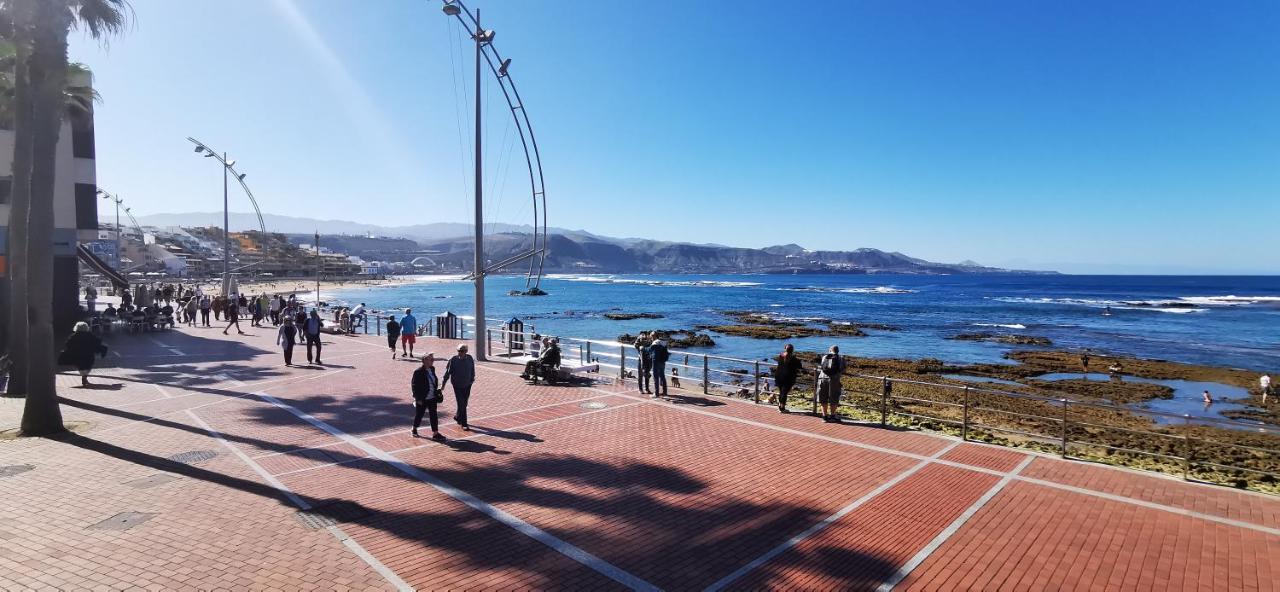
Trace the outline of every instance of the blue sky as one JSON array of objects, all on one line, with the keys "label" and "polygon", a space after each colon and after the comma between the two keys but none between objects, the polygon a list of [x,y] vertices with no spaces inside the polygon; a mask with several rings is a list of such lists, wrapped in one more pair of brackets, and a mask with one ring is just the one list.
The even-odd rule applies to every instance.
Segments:
[{"label": "blue sky", "polygon": [[[1023,265],[1083,272],[1280,272],[1280,3],[937,1],[766,2],[762,1],[473,0],[511,65],[543,150],[552,225],[611,235],[754,246],[793,242],[815,249],[882,248],[934,260]],[[71,58],[92,66],[103,101],[97,108],[98,181],[141,213],[220,210],[220,173],[210,160],[196,157],[184,137],[195,136],[235,158],[266,212],[397,225],[469,220],[470,108],[470,56],[456,24],[431,0],[225,0],[218,2],[135,0],[133,28],[104,47],[73,33]],[[487,116],[489,219],[527,222],[527,180],[501,139],[514,140],[494,87]],[[233,193],[232,210],[248,211],[247,200]]]}]

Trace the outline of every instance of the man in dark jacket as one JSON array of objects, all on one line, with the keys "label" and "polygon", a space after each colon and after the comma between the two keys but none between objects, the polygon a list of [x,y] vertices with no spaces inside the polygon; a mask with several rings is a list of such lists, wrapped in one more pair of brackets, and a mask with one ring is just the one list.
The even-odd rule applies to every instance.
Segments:
[{"label": "man in dark jacket", "polygon": [[652,358],[651,339],[648,332],[641,332],[637,337],[634,346],[637,351],[638,362],[638,374],[637,381],[640,392],[646,394],[652,394],[650,387],[650,379],[652,372]]},{"label": "man in dark jacket", "polygon": [[435,371],[433,354],[429,353],[422,358],[422,365],[414,371],[411,381],[411,389],[415,407],[415,414],[411,435],[415,437],[420,437],[418,431],[425,411],[429,416],[429,421],[432,432],[432,439],[439,441],[445,440],[444,436],[438,432],[438,420],[437,405],[440,399],[440,384]]},{"label": "man in dark jacket", "polygon": [[785,413],[789,412],[786,406],[788,396],[803,369],[802,362],[796,357],[792,344],[786,344],[783,351],[777,358],[778,363],[773,369],[773,373],[778,390],[777,404],[780,412]]},{"label": "man in dark jacket", "polygon": [[457,409],[454,415],[455,420],[464,430],[471,431],[467,419],[467,405],[475,377],[475,360],[468,353],[468,346],[464,344],[458,346],[456,355],[448,361],[442,381],[442,388],[453,378],[454,391],[457,404]]},{"label": "man in dark jacket", "polygon": [[94,365],[95,356],[105,357],[107,353],[107,348],[91,331],[89,325],[85,322],[77,322],[72,333],[59,357],[59,364],[76,366],[82,378],[82,385],[89,386],[88,376]]},{"label": "man in dark jacket", "polygon": [[401,326],[396,320],[395,316],[391,315],[386,326],[387,336],[387,341],[392,353],[392,360],[396,359],[396,344],[399,338],[401,330]]},{"label": "man in dark jacket", "polygon": [[303,333],[306,343],[308,364],[313,361],[312,350],[313,344],[315,348],[314,363],[322,365],[321,356],[321,351],[322,347],[320,337],[323,326],[323,322],[315,309],[312,309],[309,316],[302,325]]},{"label": "man in dark jacket", "polygon": [[652,359],[653,390],[652,397],[669,396],[665,374],[665,365],[669,358],[669,353],[665,341],[660,338],[655,338],[650,348]]}]

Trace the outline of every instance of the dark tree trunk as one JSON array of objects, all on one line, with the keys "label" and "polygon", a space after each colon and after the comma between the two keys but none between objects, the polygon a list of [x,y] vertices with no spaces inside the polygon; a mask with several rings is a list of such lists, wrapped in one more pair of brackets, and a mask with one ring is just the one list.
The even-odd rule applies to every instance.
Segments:
[{"label": "dark tree trunk", "polygon": [[28,216],[27,289],[29,349],[27,394],[21,426],[24,435],[41,436],[64,431],[56,390],[54,329],[52,315],[54,273],[54,193],[57,149],[64,110],[62,97],[66,82],[67,58],[67,38],[70,26],[70,14],[62,2],[37,2],[35,25],[32,35],[32,50],[28,66],[32,96],[32,147],[31,203]]},{"label": "dark tree trunk", "polygon": [[27,220],[30,202],[32,146],[32,103],[27,64],[30,54],[30,40],[28,32],[31,7],[17,3],[13,8],[15,57],[13,125],[15,142],[12,165],[12,186],[6,251],[10,293],[7,323],[7,351],[13,364],[9,375],[7,391],[10,395],[25,395],[27,391],[28,345],[27,294]]}]

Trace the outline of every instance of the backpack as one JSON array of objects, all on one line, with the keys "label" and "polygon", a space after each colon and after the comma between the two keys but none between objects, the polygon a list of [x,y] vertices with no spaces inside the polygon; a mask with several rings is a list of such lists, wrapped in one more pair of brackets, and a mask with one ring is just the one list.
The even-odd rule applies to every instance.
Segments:
[{"label": "backpack", "polygon": [[665,344],[660,345],[654,344],[651,348],[653,363],[658,364],[665,364],[669,358],[669,352]]},{"label": "backpack", "polygon": [[839,375],[842,370],[840,357],[829,354],[825,354],[822,360],[821,367],[823,375],[829,377],[834,377]]}]

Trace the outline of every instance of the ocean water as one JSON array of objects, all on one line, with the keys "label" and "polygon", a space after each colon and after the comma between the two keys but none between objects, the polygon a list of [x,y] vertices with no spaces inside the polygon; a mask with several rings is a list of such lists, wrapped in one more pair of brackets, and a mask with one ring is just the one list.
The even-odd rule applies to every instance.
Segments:
[{"label": "ocean water", "polygon": [[[857,323],[877,323],[897,326],[899,331],[866,330],[868,337],[809,338],[789,340],[800,350],[824,350],[834,343],[847,355],[904,358],[932,357],[955,363],[1007,362],[1002,355],[1021,346],[946,339],[959,333],[980,331],[1048,337],[1054,349],[1092,348],[1097,352],[1280,372],[1280,277],[982,275],[956,276],[864,275],[554,275],[543,280],[548,297],[508,296],[509,290],[524,288],[523,277],[492,277],[487,280],[487,316],[492,319],[520,318],[543,334],[604,339],[648,329],[688,329],[698,325],[729,324],[721,310],[754,310],[792,319],[824,318]],[[364,303],[376,310],[412,307],[420,320],[447,310],[465,316],[473,313],[472,284],[456,279],[430,278],[422,283],[389,287],[353,288],[325,294],[326,302]],[[784,342],[712,334],[718,345],[699,351],[754,360],[776,354]],[[665,318],[615,321],[603,317],[607,312],[644,312],[660,314]]]}]

